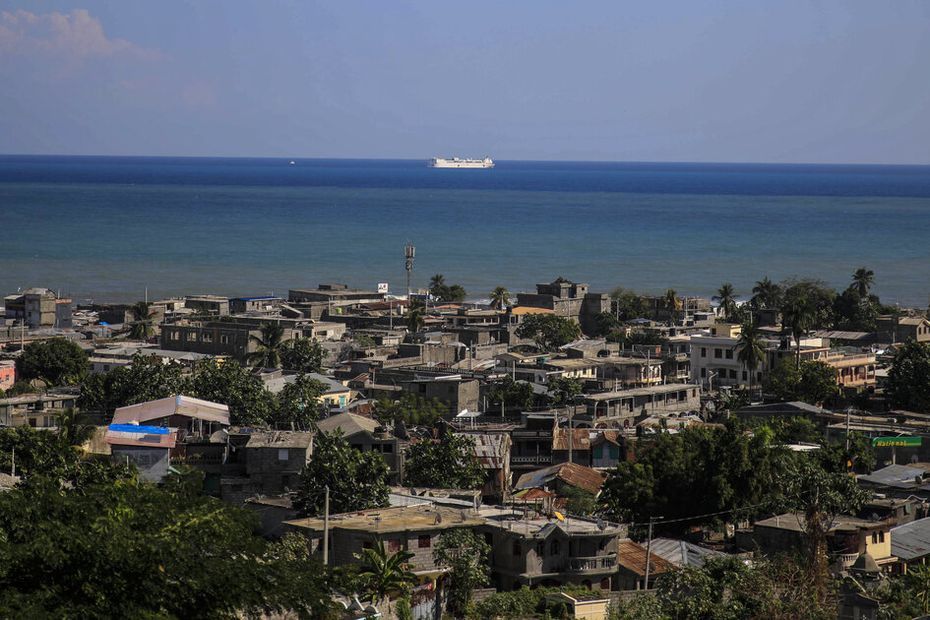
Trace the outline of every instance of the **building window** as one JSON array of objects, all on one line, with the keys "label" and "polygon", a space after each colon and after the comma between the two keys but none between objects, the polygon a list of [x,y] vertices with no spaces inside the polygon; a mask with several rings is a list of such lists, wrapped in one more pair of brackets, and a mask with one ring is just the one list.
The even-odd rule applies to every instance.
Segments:
[{"label": "building window", "polygon": [[733,351],[732,349],[728,349],[727,351],[726,349],[726,359],[733,359]]},{"label": "building window", "polygon": [[706,347],[702,347],[700,350],[700,356],[702,357],[706,357]]},{"label": "building window", "polygon": [[221,334],[219,339],[221,344],[229,344],[229,336],[225,334]]},{"label": "building window", "polygon": [[545,545],[544,541],[538,541],[536,547],[536,552],[539,557],[544,557],[545,553]]},{"label": "building window", "polygon": [[289,450],[287,449],[278,449],[278,461],[288,461],[289,459]]},{"label": "building window", "polygon": [[514,541],[512,545],[512,552],[514,556],[520,556],[521,554],[521,546],[519,541]]},{"label": "building window", "polygon": [[418,538],[418,548],[427,548],[431,547],[431,537],[428,535],[419,535]]},{"label": "building window", "polygon": [[722,349],[714,349],[714,356],[717,360],[718,359],[722,358]]},{"label": "building window", "polygon": [[550,544],[550,555],[558,555],[560,552],[560,544],[558,540],[553,540]]},{"label": "building window", "polygon": [[393,444],[383,444],[382,449],[383,453],[389,454],[393,453],[394,449],[394,448]]},{"label": "building window", "polygon": [[202,341],[206,343],[212,343],[213,341],[213,334],[211,333],[206,333],[206,332],[202,334]]},{"label": "building window", "polygon": [[373,548],[373,544],[369,541],[365,541],[362,546],[364,550],[365,549],[371,549]]},{"label": "building window", "polygon": [[390,539],[388,542],[388,550],[391,552],[398,552],[401,548],[401,544],[399,539]]},{"label": "building window", "polygon": [[701,368],[700,376],[703,378],[706,378],[707,373],[706,372],[706,368]]},{"label": "building window", "polygon": [[729,378],[731,379],[735,379],[737,378],[737,374],[735,370],[734,369],[730,369],[729,372]]},{"label": "building window", "polygon": [[742,379],[743,381],[747,381],[748,379],[748,375],[747,371],[743,370],[742,373]]}]

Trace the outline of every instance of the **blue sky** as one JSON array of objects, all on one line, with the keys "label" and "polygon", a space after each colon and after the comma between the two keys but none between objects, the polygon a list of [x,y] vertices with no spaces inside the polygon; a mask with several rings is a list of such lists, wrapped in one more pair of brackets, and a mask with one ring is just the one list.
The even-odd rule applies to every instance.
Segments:
[{"label": "blue sky", "polygon": [[0,2],[0,153],[16,153],[425,158],[435,154],[488,155],[502,159],[665,161],[930,163],[930,3],[922,0],[781,2],[672,0],[654,2],[511,0],[454,2],[381,0],[141,2]]}]

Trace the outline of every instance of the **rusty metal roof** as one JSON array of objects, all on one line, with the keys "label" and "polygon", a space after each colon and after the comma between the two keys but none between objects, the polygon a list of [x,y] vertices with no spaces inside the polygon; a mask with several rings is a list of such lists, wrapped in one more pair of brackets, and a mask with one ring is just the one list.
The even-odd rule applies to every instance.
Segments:
[{"label": "rusty metal roof", "polygon": [[594,495],[599,493],[606,478],[606,474],[585,466],[574,463],[562,463],[523,474],[516,483],[515,489],[543,488],[558,479],[564,483],[584,490]]},{"label": "rusty metal roof", "polygon": [[[645,576],[646,560],[646,549],[641,545],[629,540],[625,540],[618,543],[618,564],[639,576]],[[650,552],[650,575],[656,575],[674,570],[674,566],[668,561],[654,553]]]}]

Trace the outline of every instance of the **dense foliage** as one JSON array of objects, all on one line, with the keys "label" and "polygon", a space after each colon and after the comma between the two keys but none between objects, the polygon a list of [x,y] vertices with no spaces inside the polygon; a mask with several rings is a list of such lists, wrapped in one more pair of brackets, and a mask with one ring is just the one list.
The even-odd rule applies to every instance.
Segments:
[{"label": "dense foliage", "polygon": [[23,379],[28,380],[39,379],[49,386],[71,385],[81,383],[88,371],[88,355],[79,345],[72,341],[64,338],[52,338],[26,344],[21,356],[16,360],[17,375]]},{"label": "dense foliage", "polygon": [[437,566],[448,568],[450,585],[447,604],[450,612],[456,617],[462,617],[466,613],[474,590],[489,583],[489,569],[487,559],[491,549],[487,542],[474,531],[465,529],[449,529],[442,533],[433,551],[433,558]]},{"label": "dense foliage", "polygon": [[475,444],[473,439],[465,435],[446,434],[437,441],[420,441],[409,446],[406,453],[406,471],[403,484],[410,486],[457,489],[480,489],[484,483],[486,476],[475,454]]},{"label": "dense foliage", "polygon": [[389,489],[387,483],[389,469],[381,455],[375,452],[363,452],[351,447],[340,431],[332,433],[319,433],[315,436],[313,456],[301,474],[298,491],[294,499],[294,506],[305,516],[320,516],[324,513],[325,488],[329,487],[330,501],[330,512],[334,514],[383,507],[388,504]]},{"label": "dense foliage", "polygon": [[402,421],[407,425],[416,425],[433,426],[443,415],[447,414],[450,407],[437,399],[429,399],[405,391],[398,400],[384,398],[377,400],[374,406],[374,416],[383,424],[392,424],[398,421]]},{"label": "dense foliage", "polygon": [[813,360],[803,361],[798,368],[794,360],[785,358],[769,373],[764,386],[765,393],[778,401],[801,401],[811,404],[820,405],[829,402],[838,395],[838,387],[835,369],[824,362]]},{"label": "dense foliage", "polygon": [[291,339],[284,343],[280,351],[281,369],[301,373],[320,373],[327,353],[320,343],[308,338]]},{"label": "dense foliage", "polygon": [[517,337],[533,340],[542,351],[551,351],[580,338],[581,332],[579,324],[570,319],[551,314],[534,314],[524,317],[516,332]]},{"label": "dense foliage", "polygon": [[612,618],[616,620],[664,620],[672,618],[694,620],[792,620],[803,618],[810,620],[832,620],[838,616],[835,598],[828,596],[820,596],[809,579],[806,568],[789,560],[754,560],[750,566],[737,558],[710,559],[702,568],[688,567],[662,575],[659,579],[654,593],[634,598],[622,604]]},{"label": "dense foliage", "polygon": [[466,296],[466,292],[464,288],[457,284],[450,285],[446,284],[443,274],[436,274],[431,278],[429,290],[430,295],[438,302],[463,302]]},{"label": "dense foliage", "polygon": [[913,342],[908,342],[897,351],[888,374],[887,390],[894,407],[919,412],[930,412],[930,344]]}]

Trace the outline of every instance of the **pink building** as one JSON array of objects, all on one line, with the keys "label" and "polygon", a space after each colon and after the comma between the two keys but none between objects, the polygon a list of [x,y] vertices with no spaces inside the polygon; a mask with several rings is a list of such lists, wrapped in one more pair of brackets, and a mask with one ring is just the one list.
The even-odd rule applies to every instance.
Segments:
[{"label": "pink building", "polygon": [[0,361],[0,390],[7,390],[13,386],[15,382],[15,362],[3,360],[5,361]]}]

